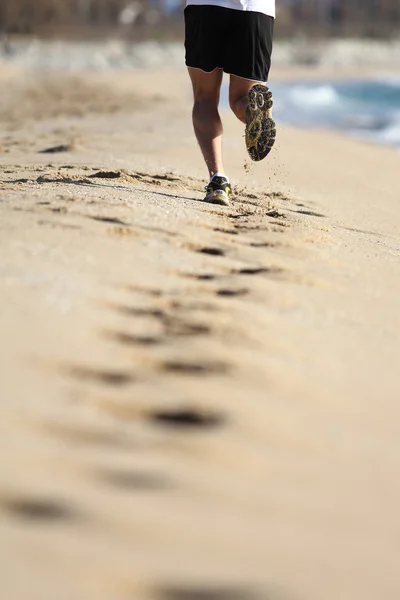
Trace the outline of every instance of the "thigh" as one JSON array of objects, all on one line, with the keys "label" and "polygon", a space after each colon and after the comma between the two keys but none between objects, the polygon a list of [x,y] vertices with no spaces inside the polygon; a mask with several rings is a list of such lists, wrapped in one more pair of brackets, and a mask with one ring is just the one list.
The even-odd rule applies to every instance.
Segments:
[{"label": "thigh", "polygon": [[229,36],[224,47],[223,67],[225,72],[254,82],[263,83],[267,81],[271,63],[274,22],[273,18],[264,14],[250,11],[244,11],[232,10]]},{"label": "thigh", "polygon": [[185,63],[188,67],[201,69],[206,72],[211,72],[218,67],[222,67],[221,49],[223,45],[223,29],[224,21],[221,17],[221,13],[224,9],[220,7],[211,5],[189,5],[184,9],[185,29]]},{"label": "thigh", "polygon": [[209,73],[202,71],[201,69],[188,67],[188,71],[191,79],[193,89],[194,99],[196,100],[209,99],[213,100],[217,105],[219,101],[221,82],[222,84],[223,73],[222,69],[218,68]]}]

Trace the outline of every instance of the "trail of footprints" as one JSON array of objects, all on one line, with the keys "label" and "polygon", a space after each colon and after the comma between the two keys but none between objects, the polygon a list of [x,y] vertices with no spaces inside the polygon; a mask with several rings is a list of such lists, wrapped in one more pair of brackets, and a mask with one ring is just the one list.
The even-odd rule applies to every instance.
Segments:
[{"label": "trail of footprints", "polygon": [[[180,338],[191,338],[213,334],[212,328],[206,319],[202,322],[191,317],[191,311],[204,311],[208,312],[222,310],[213,300],[213,296],[229,303],[232,298],[247,296],[251,290],[240,281],[247,276],[278,276],[284,272],[281,268],[273,266],[250,266],[230,270],[200,273],[178,273],[181,277],[204,283],[222,284],[205,290],[207,301],[169,298],[167,303],[144,308],[128,305],[108,305],[111,309],[135,318],[150,317],[159,323],[162,332],[157,335],[138,335],[124,331],[103,331],[103,336],[122,345],[129,346],[140,346],[150,349]],[[154,425],[180,429],[205,429],[222,425],[228,420],[217,413],[206,413],[201,409],[190,405],[162,411],[156,409],[152,412],[140,411],[133,407],[122,409],[124,418],[143,418]],[[206,359],[192,361],[185,358],[166,358],[153,362],[153,371],[156,377],[167,373],[196,377],[217,375],[228,376],[232,366],[229,362]],[[139,375],[133,371],[100,369],[83,365],[70,365],[62,370],[72,378],[83,383],[99,385],[111,389],[128,389],[138,381]],[[235,213],[224,215],[230,222],[230,226],[215,228],[215,232],[229,236],[249,231],[262,229],[262,225],[249,222],[249,218],[255,213],[246,209]],[[197,246],[190,245],[187,249],[214,257],[216,261],[227,253],[217,246]],[[166,300],[162,289],[144,289],[127,285],[133,291],[140,292],[158,301]],[[128,225],[120,219],[101,216],[90,217],[117,225]],[[114,415],[122,410],[119,405],[110,402],[102,409]],[[265,215],[275,219],[282,215],[270,209]],[[224,279],[233,279],[235,285],[226,285]],[[87,432],[86,439],[94,439]],[[112,176],[102,173],[97,176]],[[69,431],[68,436],[73,437]],[[229,309],[228,304],[224,309]]]},{"label": "trail of footprints", "polygon": [[[107,308],[136,319],[151,318],[158,322],[160,334],[140,334],[110,330],[102,331],[103,337],[122,346],[141,347],[149,351],[175,340],[216,335],[207,319],[200,320],[197,313],[227,310],[232,299],[245,297],[251,293],[251,288],[244,283],[249,276],[281,277],[285,271],[277,266],[251,265],[237,268],[210,270],[202,273],[192,272],[178,272],[177,276],[203,285],[203,298],[191,296],[182,300],[159,289],[145,289],[130,285],[125,286],[127,290],[142,294],[151,299],[152,305],[145,308],[127,304],[109,304]],[[114,420],[129,421],[141,420],[156,430],[179,432],[214,431],[229,425],[229,415],[216,410],[204,409],[195,402],[179,403],[175,406],[146,408],[139,406],[133,401],[103,400],[97,402],[97,408]],[[41,523],[70,522],[84,518],[79,510],[59,500],[39,497],[20,497],[5,494],[0,497],[0,505],[4,511],[18,519]],[[251,589],[227,588],[209,585],[188,587],[181,585],[166,587],[161,585],[150,592],[150,597],[159,600],[276,600],[271,596]],[[173,357],[154,360],[146,369],[156,378],[172,374],[198,378],[208,376],[228,377],[233,366],[227,361],[217,361],[206,358],[195,360]],[[174,487],[166,473],[104,468],[97,469],[98,480],[117,489],[128,492],[144,490],[158,492],[167,492]],[[96,385],[108,390],[130,389],[142,377],[142,373],[120,369],[101,369],[83,365],[67,365],[61,370],[75,381],[91,386]],[[125,442],[111,426],[105,431],[75,425],[47,423],[44,428],[49,435],[59,437],[72,444],[124,446]],[[272,209],[263,212],[269,219],[268,226],[255,223],[251,218],[255,212],[242,208],[238,213],[223,214],[226,224],[215,229],[216,234],[228,236],[242,236],[257,230],[284,231],[285,215]],[[185,249],[209,256],[211,260],[220,261],[228,252],[217,245],[189,245]],[[131,228],[131,224],[119,218],[100,215],[86,215],[90,218],[118,227]],[[272,247],[273,241],[251,241],[247,244],[255,249]],[[99,172],[91,177],[119,179],[120,175],[115,172]],[[149,175],[136,174],[137,179],[149,183]],[[58,207],[49,207],[50,211],[57,212]],[[169,181],[168,175],[159,178]],[[126,446],[129,452],[129,441]]]},{"label": "trail of footprints", "polygon": [[[173,173],[153,174],[120,170],[106,170],[89,167],[77,167],[69,164],[57,166],[49,164],[44,166],[33,166],[29,169],[32,173],[32,177],[15,180],[9,178],[4,180],[5,185],[37,187],[48,184],[58,184],[67,187],[75,187],[78,191],[80,186],[88,186],[93,189],[98,188],[111,188],[124,190],[129,192],[132,187],[144,187],[147,192],[176,197],[182,197],[182,191],[198,192],[202,183],[196,178],[184,178]],[[62,220],[51,218],[42,218],[38,221],[39,225],[48,227],[75,230],[81,230],[85,227],[77,221],[76,216],[107,225],[108,227],[94,230],[108,236],[119,237],[150,235],[154,232],[160,232],[167,237],[178,237],[178,233],[148,226],[133,224],[128,220],[111,215],[93,212],[92,205],[99,205],[99,201],[90,195],[58,194],[53,202],[36,202],[36,206],[27,207],[25,202],[23,207],[16,206],[14,210],[50,213],[66,219]],[[260,207],[260,201],[265,202],[266,196],[258,192],[254,193],[244,189],[237,189],[234,199],[237,210],[230,212],[213,210],[214,214],[219,214],[230,221],[230,227],[216,227],[215,231],[232,236],[260,231],[264,228],[248,218],[256,214],[269,217],[268,232],[280,233],[290,226],[284,213],[273,208],[268,204],[277,198],[288,203],[285,209],[294,213],[318,217],[325,216],[309,209],[303,203],[295,202],[296,208],[292,208],[293,202],[283,194],[272,193],[267,196],[267,206]],[[202,253],[217,256],[224,256],[224,251],[218,248],[204,247],[197,250]],[[270,241],[264,242],[252,241],[249,245],[254,248],[267,248],[276,245]],[[77,206],[84,207],[84,211],[77,212]],[[5,174],[12,174],[13,170],[5,170]],[[76,222],[69,222],[73,217]]]}]

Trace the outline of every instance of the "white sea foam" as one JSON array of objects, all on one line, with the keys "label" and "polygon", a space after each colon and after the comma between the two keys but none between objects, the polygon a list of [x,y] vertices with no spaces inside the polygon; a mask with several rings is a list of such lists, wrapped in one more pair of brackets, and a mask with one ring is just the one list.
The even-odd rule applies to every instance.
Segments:
[{"label": "white sea foam", "polygon": [[395,145],[400,148],[400,112],[393,116],[393,117],[389,124],[379,132],[378,131],[377,139],[382,142]]},{"label": "white sea foam", "polygon": [[400,146],[400,81],[395,78],[386,79],[381,77],[378,79],[357,81],[353,80],[318,83],[307,83],[279,84],[272,87],[275,99],[275,116],[282,121],[301,126],[313,127],[331,127],[348,133],[379,142]]},{"label": "white sea foam", "polygon": [[326,84],[314,86],[312,90],[307,86],[298,85],[294,86],[290,94],[290,101],[294,104],[303,105],[309,109],[321,107],[335,107],[339,105],[340,97],[334,88],[331,85]]}]

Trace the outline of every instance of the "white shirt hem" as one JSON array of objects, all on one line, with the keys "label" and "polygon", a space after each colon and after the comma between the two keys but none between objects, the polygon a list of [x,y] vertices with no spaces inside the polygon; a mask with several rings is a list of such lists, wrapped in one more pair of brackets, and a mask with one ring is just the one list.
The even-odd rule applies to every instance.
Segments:
[{"label": "white shirt hem", "polygon": [[218,6],[229,9],[253,12],[258,12],[275,18],[275,0],[215,0],[207,2],[206,0],[187,0],[186,5],[207,5]]}]

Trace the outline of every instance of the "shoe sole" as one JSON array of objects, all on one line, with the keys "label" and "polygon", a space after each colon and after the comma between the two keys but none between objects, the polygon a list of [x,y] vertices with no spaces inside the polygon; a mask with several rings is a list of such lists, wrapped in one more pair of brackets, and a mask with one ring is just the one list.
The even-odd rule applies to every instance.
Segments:
[{"label": "shoe sole", "polygon": [[272,94],[266,86],[260,84],[256,84],[251,89],[249,93],[249,104],[246,110],[246,126],[245,135],[246,147],[250,157],[254,161],[259,161],[265,158],[271,150],[275,142],[276,136],[276,125],[271,116],[271,111],[273,104],[273,99]]},{"label": "shoe sole", "polygon": [[224,191],[220,190],[216,190],[207,194],[203,201],[209,203],[226,206],[229,206],[230,204],[228,195]]}]

